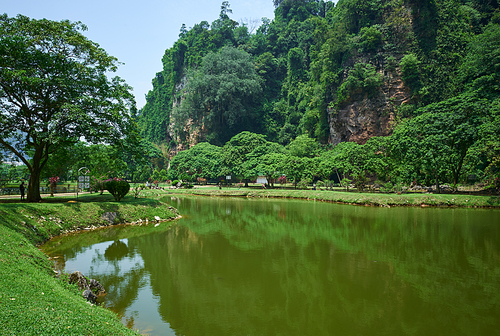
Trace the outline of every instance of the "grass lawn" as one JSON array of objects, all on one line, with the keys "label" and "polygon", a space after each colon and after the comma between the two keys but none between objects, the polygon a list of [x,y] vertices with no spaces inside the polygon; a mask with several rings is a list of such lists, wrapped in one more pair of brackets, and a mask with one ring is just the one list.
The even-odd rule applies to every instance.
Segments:
[{"label": "grass lawn", "polygon": [[[119,320],[114,313],[104,308],[91,305],[84,300],[75,285],[70,285],[62,279],[56,278],[50,262],[47,258],[36,246],[53,236],[70,231],[110,224],[100,217],[104,212],[117,212],[116,222],[131,222],[148,218],[153,224],[155,215],[165,220],[177,216],[174,210],[154,197],[134,199],[133,196],[127,196],[120,202],[115,202],[111,195],[86,194],[79,197],[79,203],[73,203],[74,197],[62,197],[46,198],[40,203],[23,203],[2,199],[0,205],[0,323],[2,335],[136,335],[135,331],[127,329]],[[159,195],[156,191],[148,192],[150,196]]]}]

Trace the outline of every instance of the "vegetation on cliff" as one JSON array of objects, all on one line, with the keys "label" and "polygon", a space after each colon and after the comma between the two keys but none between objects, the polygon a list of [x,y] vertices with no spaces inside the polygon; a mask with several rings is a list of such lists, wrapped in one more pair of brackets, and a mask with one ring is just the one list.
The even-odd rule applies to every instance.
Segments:
[{"label": "vegetation on cliff", "polygon": [[[314,0],[274,1],[276,7],[274,20],[263,19],[260,27],[253,34],[244,23],[237,23],[228,16],[231,12],[229,2],[222,2],[220,17],[211,24],[204,21],[189,29],[183,26],[177,42],[165,52],[163,59],[164,68],[153,81],[153,90],[148,94],[146,106],[141,110],[142,133],[148,140],[158,143],[169,143],[171,147],[204,141],[220,146],[243,129],[266,135],[268,140],[286,145],[297,136],[305,133],[323,143],[333,142],[332,125],[340,122],[345,129],[346,123],[336,119],[339,110],[356,101],[381,99],[385,96],[396,97],[384,91],[384,84],[395,90],[392,78],[400,78],[405,85],[398,89],[404,93],[403,98],[384,102],[383,112],[391,115],[394,122],[387,127],[393,127],[401,117],[415,116],[426,112],[419,108],[477,90],[488,88],[488,99],[493,100],[499,93],[494,84],[498,70],[498,2],[491,2],[457,0],[435,1],[415,1],[389,0],[379,1],[341,0],[336,3]],[[262,94],[251,105],[241,109],[241,118],[233,118],[235,124],[220,130],[215,137],[212,132],[200,132],[195,140],[182,133],[182,126],[172,122],[173,105],[192,109],[192,81],[200,82],[209,79],[198,67],[205,68],[209,59],[223,56],[228,46],[247,53],[246,61],[255,68],[260,79]],[[214,112],[205,105],[206,112],[192,120],[191,128],[212,129],[220,120],[208,117]],[[206,101],[217,100],[218,92],[198,91]],[[243,100],[245,95],[237,89],[225,96]],[[349,141],[352,134],[347,133],[339,140]],[[378,129],[374,135],[389,134],[383,129]],[[369,134],[357,142],[365,143]],[[250,114],[253,122],[242,117]],[[193,78],[193,68],[199,75]],[[189,93],[182,89],[191,88]]]},{"label": "vegetation on cliff", "polygon": [[[336,3],[315,0],[275,1],[275,20],[263,19],[260,28],[250,33],[247,26],[230,19],[230,3],[223,1],[219,18],[211,24],[204,21],[190,29],[182,28],[177,42],[165,52],[163,69],[153,81],[153,90],[148,94],[146,106],[140,111],[141,133],[150,141],[164,144],[174,153],[204,141],[220,146],[224,157],[230,139],[243,130],[266,136],[266,141],[286,146],[302,136],[314,139],[317,143],[333,145],[350,141],[363,145],[373,136],[393,136],[375,142],[384,143],[373,151],[386,157],[378,179],[390,181],[386,168],[399,172],[391,175],[393,184],[396,176],[408,183],[416,179],[425,184],[454,183],[483,180],[496,185],[500,173],[499,160],[500,128],[499,124],[500,88],[499,58],[500,14],[498,1],[454,0],[437,1],[395,0],[374,1],[341,0]],[[253,85],[259,82],[261,91],[255,86],[243,93],[237,83],[231,82],[229,72],[220,89],[205,90],[199,83],[211,86],[213,73],[207,67],[212,60],[225,58],[228,50],[237,50],[241,61],[255,68],[257,78],[251,76]],[[290,160],[269,153],[276,151],[274,146],[260,161]],[[331,175],[322,177],[312,174],[311,179],[332,179]],[[358,165],[364,176],[374,173]],[[337,173],[346,162],[339,162],[334,166]],[[251,104],[241,105],[239,101],[247,101],[255,93],[259,94],[251,98]],[[333,152],[349,149],[353,146],[342,146]],[[354,171],[346,173],[352,179],[357,179]],[[230,109],[224,101],[236,102]],[[235,170],[256,169],[254,165]],[[347,152],[336,158],[350,156]],[[307,157],[319,156],[310,152]],[[261,174],[265,174],[265,169],[259,168]],[[225,124],[221,120],[232,120]]]}]

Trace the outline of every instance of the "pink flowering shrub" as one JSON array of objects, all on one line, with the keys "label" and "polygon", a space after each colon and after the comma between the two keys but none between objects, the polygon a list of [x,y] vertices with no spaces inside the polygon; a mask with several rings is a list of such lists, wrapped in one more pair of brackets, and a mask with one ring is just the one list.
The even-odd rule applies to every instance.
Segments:
[{"label": "pink flowering shrub", "polygon": [[60,178],[57,176],[53,177],[50,177],[49,180],[50,185],[54,185],[58,183],[56,182],[59,182]]},{"label": "pink flowering shrub", "polygon": [[104,188],[110,192],[113,196],[116,201],[119,201],[129,192],[130,188],[130,184],[126,181],[116,177],[114,178],[103,181],[104,185]]}]

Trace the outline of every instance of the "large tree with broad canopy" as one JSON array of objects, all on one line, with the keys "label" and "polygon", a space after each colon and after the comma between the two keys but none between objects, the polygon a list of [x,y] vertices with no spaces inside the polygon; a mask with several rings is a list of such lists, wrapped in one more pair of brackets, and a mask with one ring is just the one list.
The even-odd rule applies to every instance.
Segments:
[{"label": "large tree with broad canopy", "polygon": [[108,73],[116,71],[118,63],[117,59],[109,55],[97,44],[87,39],[81,32],[87,29],[81,22],[37,20],[20,15],[11,19],[4,13],[0,18],[0,148],[13,154],[28,167],[30,174],[27,200],[32,202],[41,200],[39,189],[41,172],[49,159],[51,153],[61,146],[83,139],[91,143],[117,143],[129,135],[135,134],[135,125],[129,111],[136,106],[130,87],[120,77],[108,78]]}]

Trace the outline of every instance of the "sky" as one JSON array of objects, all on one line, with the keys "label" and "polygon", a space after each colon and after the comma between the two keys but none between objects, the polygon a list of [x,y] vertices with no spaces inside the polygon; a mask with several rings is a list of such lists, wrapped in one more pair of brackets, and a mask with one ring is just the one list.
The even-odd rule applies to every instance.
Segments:
[{"label": "sky", "polygon": [[[180,30],[183,23],[189,28],[202,21],[212,22],[218,18],[223,0],[150,0],[134,1],[120,0],[1,0],[0,13],[5,13],[10,17],[14,17],[20,14],[36,19],[82,21],[89,29],[82,33],[92,41],[97,43],[111,55],[117,57],[119,62],[123,63],[115,74],[121,77],[134,88],[133,92],[139,109],[145,105],[145,94],[153,88],[151,82],[157,72],[162,70],[162,58],[166,49],[170,48],[177,41]],[[230,7],[233,13],[228,15],[235,21],[260,19],[266,17],[272,20],[274,16],[273,0],[229,0]]]}]

